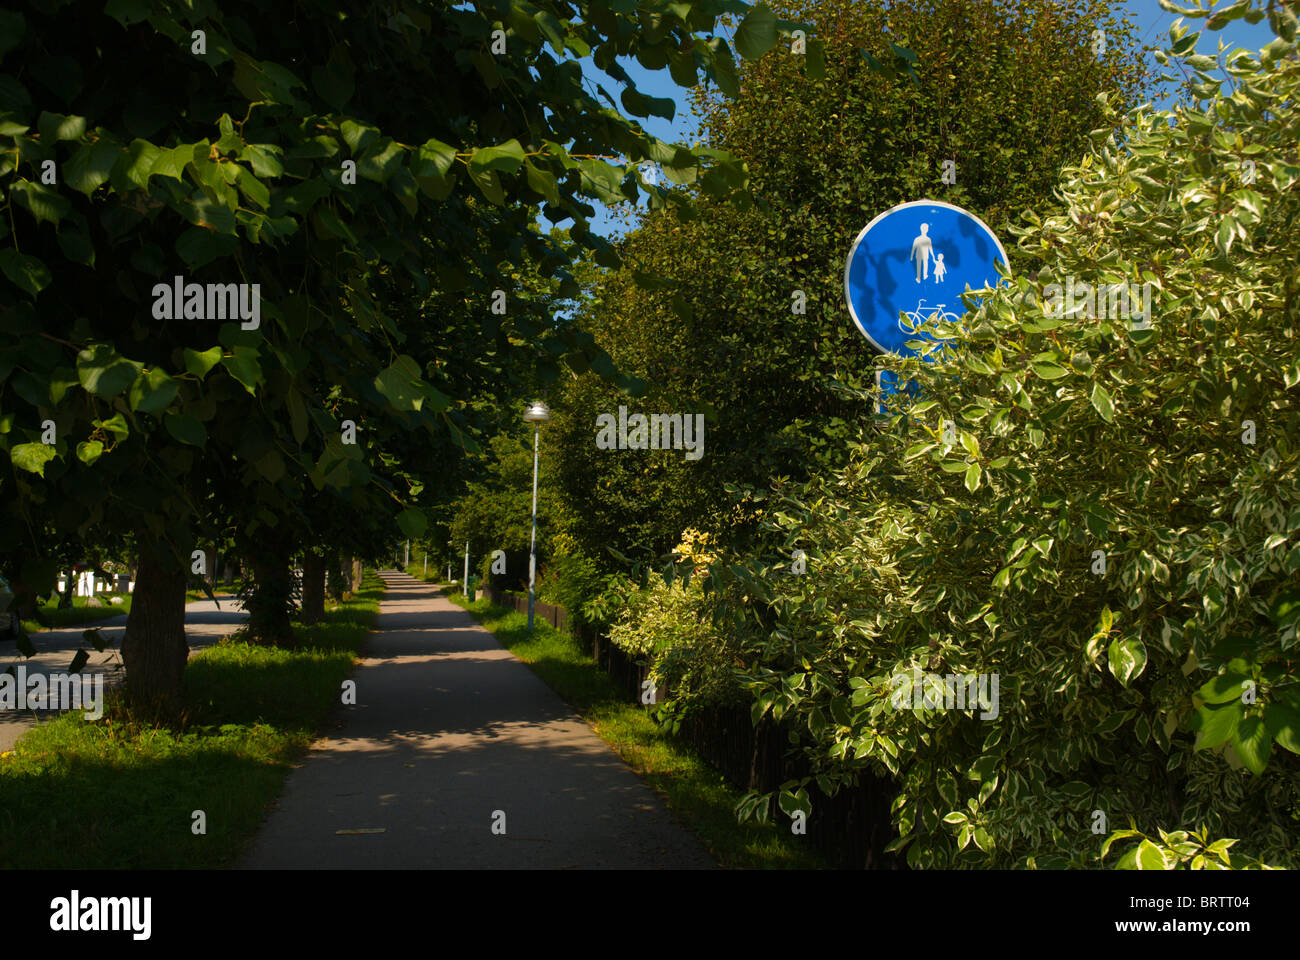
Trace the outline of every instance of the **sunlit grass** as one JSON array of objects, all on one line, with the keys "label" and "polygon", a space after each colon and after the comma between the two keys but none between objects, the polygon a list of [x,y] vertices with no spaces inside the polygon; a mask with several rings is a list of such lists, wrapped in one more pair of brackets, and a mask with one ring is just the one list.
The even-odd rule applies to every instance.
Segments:
[{"label": "sunlit grass", "polygon": [[[49,629],[58,629],[79,626],[88,626],[100,620],[123,615],[129,612],[131,605],[131,593],[106,593],[95,594],[95,598],[101,602],[103,606],[87,606],[88,597],[73,597],[73,607],[60,609],[57,599],[40,604],[40,611],[50,620],[52,625]],[[47,629],[33,618],[23,622],[26,632],[33,633]],[[121,598],[122,603],[117,604],[110,603],[113,597]]]},{"label": "sunlit grass", "polygon": [[[84,869],[219,867],[233,864],[260,825],[268,804],[277,797],[292,762],[302,753],[338,698],[340,686],[352,669],[355,654],[373,623],[383,591],[382,581],[372,573],[351,601],[327,611],[324,622],[310,626],[294,624],[300,647],[296,652],[225,640],[191,657],[184,674],[184,719],[174,730],[135,723],[120,700],[112,697],[100,721],[86,721],[81,714],[67,714],[45,722],[22,737],[0,763],[0,867]],[[195,810],[204,813],[207,834],[195,834]]]}]

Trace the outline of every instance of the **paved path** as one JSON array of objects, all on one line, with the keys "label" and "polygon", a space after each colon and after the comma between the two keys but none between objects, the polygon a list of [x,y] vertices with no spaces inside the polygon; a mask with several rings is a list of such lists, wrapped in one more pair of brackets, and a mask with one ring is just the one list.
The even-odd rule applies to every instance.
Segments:
[{"label": "paved path", "polygon": [[[77,626],[39,632],[31,635],[37,654],[29,659],[14,653],[12,646],[6,647],[8,655],[0,658],[0,671],[20,664],[26,667],[27,675],[67,671],[77,650],[84,647],[90,654],[90,659],[81,671],[85,675],[104,673],[106,686],[120,680],[120,645],[127,618],[123,615]],[[191,656],[204,647],[234,632],[247,618],[235,597],[218,594],[216,603],[207,599],[188,603],[186,607],[186,634]],[[14,742],[44,717],[51,715],[51,711],[26,709],[21,711],[0,710],[0,752],[12,749]],[[83,640],[83,630],[101,627],[108,647],[102,654]]]},{"label": "paved path", "polygon": [[[400,572],[382,572],[388,590],[361,666],[356,670],[357,704],[338,707],[328,736],[318,740],[288,778],[285,790],[243,862],[249,868],[711,867],[715,864],[694,836],[672,818],[658,797],[549,688],[465,612],[437,594],[434,588]],[[491,832],[495,811],[505,812],[505,835]]]}]

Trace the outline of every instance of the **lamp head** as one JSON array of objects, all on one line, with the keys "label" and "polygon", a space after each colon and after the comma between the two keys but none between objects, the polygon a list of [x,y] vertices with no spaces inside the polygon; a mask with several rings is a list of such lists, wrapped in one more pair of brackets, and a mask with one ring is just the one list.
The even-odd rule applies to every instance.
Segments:
[{"label": "lamp head", "polygon": [[551,419],[551,413],[548,407],[542,401],[536,401],[527,408],[522,418],[527,422],[540,424],[547,422]]}]

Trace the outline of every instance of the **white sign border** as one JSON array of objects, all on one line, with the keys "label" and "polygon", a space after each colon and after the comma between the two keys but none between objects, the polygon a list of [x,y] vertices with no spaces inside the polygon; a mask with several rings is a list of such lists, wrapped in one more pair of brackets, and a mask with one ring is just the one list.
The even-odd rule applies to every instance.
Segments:
[{"label": "white sign border", "polygon": [[875,224],[884,218],[900,210],[919,205],[945,207],[971,218],[983,228],[993,240],[1002,258],[1003,264],[1010,270],[1010,259],[996,234],[980,217],[964,208],[944,201],[932,200],[916,200],[899,204],[877,215],[860,231],[850,248],[845,264],[843,281],[845,301],[854,324],[868,341],[882,354],[895,352],[880,345],[870,335],[856,313],[850,294],[849,281],[849,273],[857,250],[862,240]]}]

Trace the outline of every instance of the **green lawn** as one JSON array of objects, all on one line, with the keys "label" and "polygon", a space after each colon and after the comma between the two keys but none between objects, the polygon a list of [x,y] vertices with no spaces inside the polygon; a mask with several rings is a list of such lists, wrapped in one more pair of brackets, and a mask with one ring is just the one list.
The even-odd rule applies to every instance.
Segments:
[{"label": "green lawn", "polygon": [[[40,609],[52,622],[52,629],[91,625],[97,621],[130,613],[132,593],[105,593],[95,595],[104,605],[99,607],[86,606],[86,597],[74,597],[72,609],[59,609],[57,599],[42,604]],[[186,603],[208,599],[202,591],[188,590],[186,594]],[[24,620],[24,627],[30,634],[46,629],[35,620]],[[110,597],[119,597],[124,601],[120,604],[111,604]],[[214,593],[220,598],[227,588],[223,586]]]},{"label": "green lawn", "polygon": [[[186,603],[204,600],[208,599],[207,595],[201,590],[186,590]],[[218,598],[225,596],[233,596],[235,588],[220,583],[214,591],[214,596]]]},{"label": "green lawn", "polygon": [[[95,595],[103,606],[86,606],[86,597],[73,597],[73,607],[66,609],[58,609],[58,599],[41,604],[40,611],[52,621],[52,629],[89,625],[97,621],[129,613],[131,602],[131,594],[104,593]],[[33,619],[24,621],[24,628],[30,633],[35,633],[46,628]],[[119,597],[124,601],[120,604],[112,604],[109,599],[113,597]]]},{"label": "green lawn", "polygon": [[[268,805],[278,796],[292,762],[300,755],[338,700],[341,684],[353,668],[356,652],[373,623],[383,591],[382,582],[371,572],[356,596],[329,611],[323,623],[310,627],[294,624],[302,646],[293,652],[225,640],[192,657],[184,674],[185,719],[177,729],[160,729],[134,722],[114,696],[100,721],[90,723],[77,713],[45,722],[22,737],[11,751],[0,758],[0,867],[27,869],[214,868],[234,865],[260,825]],[[193,812],[202,810],[206,818],[206,835],[193,833]]]},{"label": "green lawn", "polygon": [[483,597],[468,605],[463,594],[448,594],[450,601],[465,608],[563,699],[650,785],[657,790],[682,822],[691,827],[722,866],[738,868],[825,868],[825,861],[776,824],[737,824],[734,809],[744,793],[731,786],[716,769],[697,756],[691,749],[655,723],[641,706],[626,701],[618,687],[572,637],[537,619],[533,636],[528,635],[525,614],[492,605]]}]

